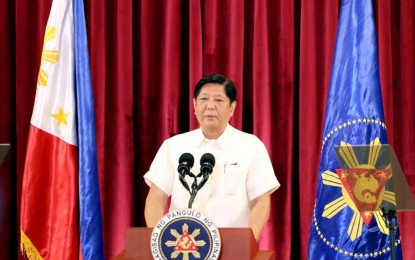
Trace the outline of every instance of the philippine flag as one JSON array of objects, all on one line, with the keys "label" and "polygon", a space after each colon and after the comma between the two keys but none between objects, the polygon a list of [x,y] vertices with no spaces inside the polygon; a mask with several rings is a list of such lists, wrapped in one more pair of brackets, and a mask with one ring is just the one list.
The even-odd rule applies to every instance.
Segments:
[{"label": "philippine flag", "polygon": [[30,259],[78,259],[81,254],[84,259],[104,259],[102,232],[102,223],[97,166],[94,112],[84,12],[82,0],[54,0],[46,28],[34,107],[30,126],[22,190],[20,223],[21,227],[21,250]]}]

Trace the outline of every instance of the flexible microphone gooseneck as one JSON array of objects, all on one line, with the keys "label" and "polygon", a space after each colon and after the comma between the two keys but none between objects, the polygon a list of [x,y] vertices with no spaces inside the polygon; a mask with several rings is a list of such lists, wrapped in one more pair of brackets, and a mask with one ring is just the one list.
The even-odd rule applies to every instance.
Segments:
[{"label": "flexible microphone gooseneck", "polygon": [[[189,204],[188,205],[190,209],[198,192],[202,187],[203,187],[208,180],[209,176],[213,171],[213,168],[215,164],[215,159],[213,155],[209,153],[206,153],[201,157],[200,162],[201,168],[200,166],[201,171],[198,175],[194,177],[194,181],[192,185],[192,189],[191,196],[189,200]],[[197,178],[202,176],[203,178],[198,185],[197,181]]]},{"label": "flexible microphone gooseneck", "polygon": [[[184,153],[180,156],[178,169],[179,174],[179,179],[182,184],[186,190],[190,192],[190,197],[188,205],[188,208],[191,208],[198,191],[204,186],[213,170],[213,168],[215,165],[215,157],[210,153],[206,153],[201,157],[200,162],[200,172],[197,176],[190,172],[190,170],[194,164],[194,157],[189,153]],[[194,180],[190,188],[185,179],[186,174],[194,179]],[[197,178],[202,177],[202,179],[198,185]]]}]

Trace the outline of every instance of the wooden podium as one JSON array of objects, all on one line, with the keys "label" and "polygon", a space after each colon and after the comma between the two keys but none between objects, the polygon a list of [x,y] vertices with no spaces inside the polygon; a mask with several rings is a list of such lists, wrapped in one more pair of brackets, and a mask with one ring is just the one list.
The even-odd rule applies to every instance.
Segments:
[{"label": "wooden podium", "polygon": [[[258,251],[257,244],[250,228],[219,228],[221,239],[221,250],[220,259],[228,259],[249,260],[253,259],[258,260],[275,259],[274,252],[270,251]],[[123,259],[146,260],[153,259],[152,253],[150,251],[150,239],[153,228],[147,228],[133,227],[131,228],[127,228],[126,233],[126,239],[125,250],[114,258],[118,260]]]}]

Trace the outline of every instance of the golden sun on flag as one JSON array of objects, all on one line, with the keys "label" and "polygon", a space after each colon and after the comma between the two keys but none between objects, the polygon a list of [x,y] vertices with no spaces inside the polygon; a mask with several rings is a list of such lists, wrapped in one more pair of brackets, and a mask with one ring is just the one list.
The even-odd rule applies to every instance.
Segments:
[{"label": "golden sun on flag", "polygon": [[56,27],[53,27],[47,26],[45,35],[44,39],[44,43],[41,58],[41,64],[39,72],[37,81],[37,85],[42,86],[47,86],[48,73],[46,71],[43,66],[45,61],[54,64],[56,64],[57,60],[59,59],[58,50],[54,49],[50,50],[46,48],[46,44],[52,40],[56,37]]},{"label": "golden sun on flag", "polygon": [[323,184],[330,186],[342,188],[342,196],[333,200],[325,205],[322,215],[324,217],[330,219],[346,207],[349,206],[354,212],[347,231],[352,242],[361,236],[363,224],[368,226],[374,215],[377,225],[382,233],[389,235],[389,230],[379,208],[380,205],[384,200],[396,206],[395,193],[391,191],[385,191],[385,182],[392,177],[391,170],[389,165],[384,169],[376,169],[375,165],[378,159],[381,145],[378,137],[370,143],[369,154],[366,164],[358,161],[354,150],[351,144],[341,142],[339,153],[342,158],[349,168],[336,170],[337,174],[331,171],[326,171],[322,174]]}]

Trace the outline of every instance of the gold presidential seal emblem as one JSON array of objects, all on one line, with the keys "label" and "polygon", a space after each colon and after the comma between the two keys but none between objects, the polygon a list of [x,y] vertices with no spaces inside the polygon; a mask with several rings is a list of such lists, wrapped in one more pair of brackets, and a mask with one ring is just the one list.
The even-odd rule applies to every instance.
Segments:
[{"label": "gold presidential seal emblem", "polygon": [[167,213],[158,223],[152,232],[150,245],[152,254],[154,259],[184,259],[182,260],[198,259],[202,260],[207,259],[218,259],[221,248],[221,240],[219,230],[212,221],[201,213],[191,209],[182,209]]}]

